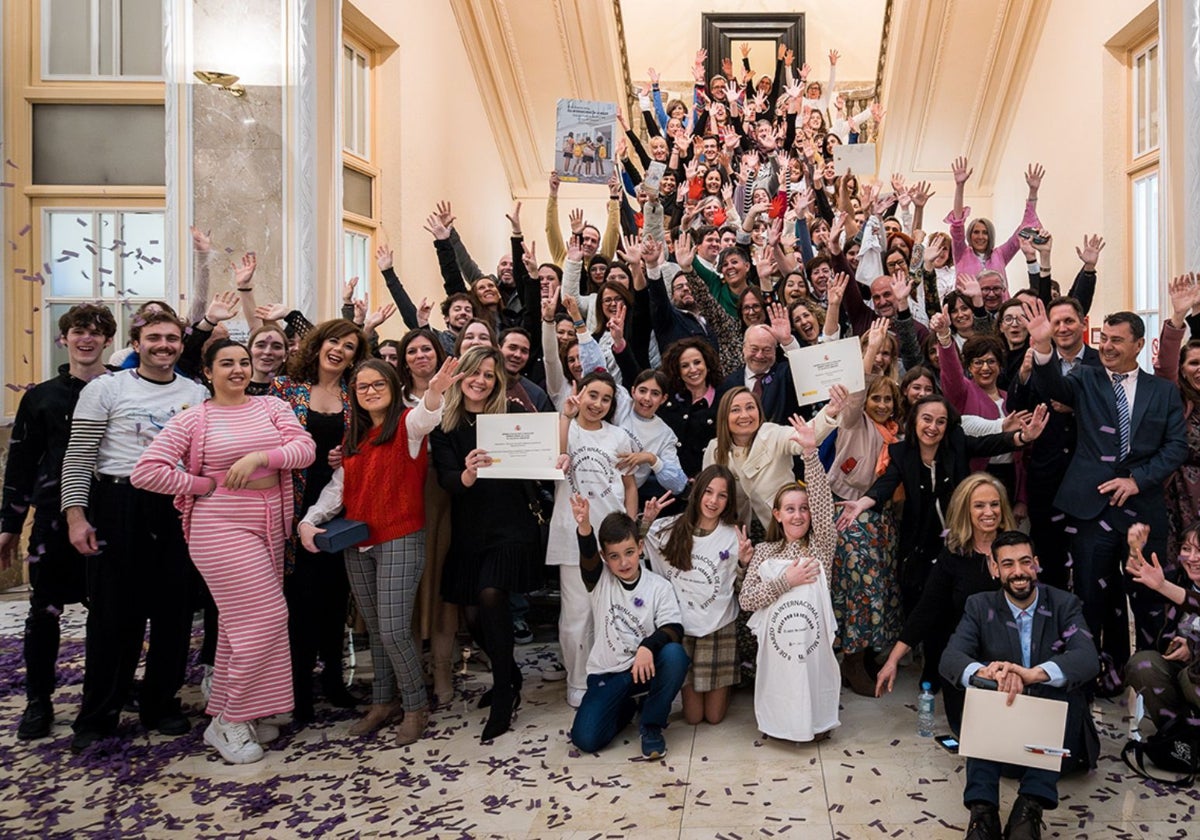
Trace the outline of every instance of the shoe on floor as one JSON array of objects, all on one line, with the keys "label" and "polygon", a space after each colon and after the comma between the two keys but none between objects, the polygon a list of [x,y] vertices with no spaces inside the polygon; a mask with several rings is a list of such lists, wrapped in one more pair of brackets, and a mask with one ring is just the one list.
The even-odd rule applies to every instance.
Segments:
[{"label": "shoe on floor", "polygon": [[261,745],[268,744],[274,741],[279,737],[280,733],[279,727],[262,719],[258,719],[253,721],[248,722],[252,736],[257,743]]},{"label": "shoe on floor", "polygon": [[517,645],[524,645],[532,643],[534,639],[534,634],[527,621],[523,619],[514,619],[513,623],[514,643]]},{"label": "shoe on floor", "polygon": [[146,728],[155,730],[161,734],[175,737],[184,735],[191,731],[191,724],[187,717],[180,711],[172,711],[163,715],[154,721],[142,721]]},{"label": "shoe on floor", "polygon": [[111,736],[111,733],[104,733],[93,730],[84,730],[75,732],[70,743],[70,748],[73,753],[78,754],[83,752],[95,743]]},{"label": "shoe on floor", "polygon": [[403,710],[398,700],[393,702],[372,704],[366,713],[349,728],[349,735],[360,736],[372,734],[402,714]]},{"label": "shoe on floor", "polygon": [[641,744],[643,757],[654,760],[664,757],[667,752],[667,745],[660,726],[653,725],[642,725],[641,730]]},{"label": "shoe on floor", "polygon": [[244,722],[227,722],[219,715],[214,717],[204,732],[204,741],[217,750],[226,761],[233,764],[246,764],[256,762],[262,759],[264,755],[262,748],[255,739],[252,725]]},{"label": "shoe on floor", "polygon": [[31,740],[43,738],[49,736],[54,720],[53,705],[47,700],[33,700],[28,702],[20,721],[17,736],[19,740]]},{"label": "shoe on floor", "polygon": [[996,805],[984,802],[973,802],[970,807],[971,816],[966,835],[964,840],[1002,840],[998,809]]},{"label": "shoe on floor", "polygon": [[579,708],[586,693],[586,689],[570,689],[569,687],[566,698],[567,703],[571,708],[575,709]]},{"label": "shoe on floor", "polygon": [[560,662],[556,662],[542,670],[541,675],[543,680],[549,682],[556,682],[565,680],[567,676],[567,672],[564,666]]},{"label": "shoe on floor", "polygon": [[423,737],[428,720],[428,708],[411,711],[406,711],[402,721],[396,730],[395,742],[397,746],[406,746],[414,743]]},{"label": "shoe on floor", "polygon": [[1004,832],[1005,840],[1040,840],[1041,836],[1043,806],[1036,800],[1022,794],[1017,797],[1012,808]]},{"label": "shoe on floor", "polygon": [[339,680],[335,682],[323,683],[323,693],[326,700],[332,705],[339,708],[355,708],[360,702],[359,698],[352,694],[342,682]]}]

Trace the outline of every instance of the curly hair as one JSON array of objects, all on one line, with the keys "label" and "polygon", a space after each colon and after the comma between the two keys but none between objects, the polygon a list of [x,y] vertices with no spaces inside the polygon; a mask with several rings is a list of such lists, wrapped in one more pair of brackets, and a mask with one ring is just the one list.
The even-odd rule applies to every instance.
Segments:
[{"label": "curly hair", "polygon": [[354,353],[342,373],[342,380],[348,380],[352,371],[366,358],[368,350],[366,339],[361,329],[350,320],[338,318],[322,322],[306,333],[299,349],[288,361],[288,374],[291,379],[298,382],[317,383],[320,364],[320,352],[326,340],[344,338],[352,335],[356,341]]},{"label": "curly hair", "polygon": [[693,336],[677,340],[668,346],[661,360],[661,368],[667,377],[671,394],[686,393],[687,389],[680,374],[680,358],[685,351],[694,349],[700,353],[706,366],[706,384],[714,388],[719,387],[722,380],[719,357],[712,345],[705,339]]}]

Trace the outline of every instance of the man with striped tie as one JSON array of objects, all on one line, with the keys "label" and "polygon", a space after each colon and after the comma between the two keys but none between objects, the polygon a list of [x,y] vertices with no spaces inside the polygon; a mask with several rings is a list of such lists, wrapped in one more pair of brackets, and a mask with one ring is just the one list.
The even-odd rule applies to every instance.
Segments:
[{"label": "man with striped tie", "polygon": [[1034,355],[1033,380],[1040,393],[1074,408],[1078,419],[1078,443],[1054,504],[1067,515],[1063,525],[1070,537],[1073,590],[1084,602],[1084,614],[1103,660],[1097,693],[1113,696],[1122,690],[1121,674],[1130,655],[1126,597],[1134,617],[1137,648],[1152,647],[1169,619],[1163,600],[1125,577],[1126,532],[1136,521],[1149,524],[1152,536],[1145,553],[1156,552],[1165,566],[1174,562],[1166,553],[1167,514],[1163,499],[1163,482],[1186,460],[1188,449],[1182,403],[1176,386],[1138,368],[1137,360],[1145,341],[1145,322],[1133,312],[1116,312],[1105,317],[1098,347],[1101,367],[1079,366],[1064,376],[1059,365],[1051,363],[1051,327],[1041,300],[1023,301]]}]

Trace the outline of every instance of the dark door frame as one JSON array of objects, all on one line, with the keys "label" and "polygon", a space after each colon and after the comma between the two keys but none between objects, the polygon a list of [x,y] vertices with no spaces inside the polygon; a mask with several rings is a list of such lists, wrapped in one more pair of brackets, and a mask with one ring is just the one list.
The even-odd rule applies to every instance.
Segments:
[{"label": "dark door frame", "polygon": [[[805,22],[803,13],[703,13],[701,23],[701,45],[707,50],[706,77],[710,78],[721,73],[722,58],[728,57],[733,59],[735,70],[740,76],[740,56],[735,54],[734,41],[771,40],[785,45],[794,52],[796,59],[795,66],[797,70],[805,63]],[[774,65],[769,68],[755,68],[757,74],[774,76]]]}]

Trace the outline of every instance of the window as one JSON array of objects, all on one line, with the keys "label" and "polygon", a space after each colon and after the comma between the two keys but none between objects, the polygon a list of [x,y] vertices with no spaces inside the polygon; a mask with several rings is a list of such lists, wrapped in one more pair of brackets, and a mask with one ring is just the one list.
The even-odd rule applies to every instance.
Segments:
[{"label": "window", "polygon": [[1161,326],[1159,260],[1159,172],[1155,169],[1132,181],[1132,252],[1134,287],[1134,309],[1144,319],[1146,328],[1146,345],[1138,361],[1145,370],[1153,370],[1152,349],[1156,346]]},{"label": "window", "polygon": [[[355,299],[361,299],[369,286],[374,274],[371,250],[371,237],[368,233],[347,228],[343,234],[343,248],[344,274],[345,278],[358,277],[359,282],[355,290]],[[375,305],[380,305],[384,302],[380,300]]]},{"label": "window", "polygon": [[41,0],[41,75],[43,80],[97,79],[158,80],[162,79],[162,0]]},{"label": "window", "polygon": [[42,211],[42,266],[45,324],[44,334],[48,343],[43,374],[48,376],[67,360],[65,349],[57,345],[57,320],[70,306],[83,302],[100,302],[108,305],[116,317],[118,329],[113,346],[122,346],[136,308],[149,299],[173,301],[175,290],[169,287],[163,263],[164,215],[162,211],[141,211],[91,208],[79,209],[52,208]]},{"label": "window", "polygon": [[369,53],[348,42],[344,42],[342,61],[342,114],[343,148],[365,160],[371,160],[371,155],[371,60]]},{"label": "window", "polygon": [[1136,158],[1158,149],[1159,143],[1159,49],[1157,41],[1132,54],[1131,102],[1133,119],[1133,156]]}]

